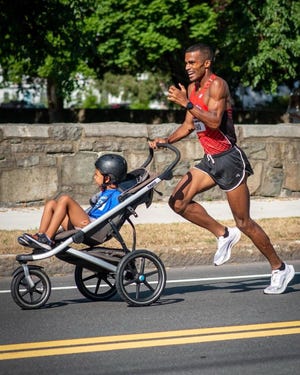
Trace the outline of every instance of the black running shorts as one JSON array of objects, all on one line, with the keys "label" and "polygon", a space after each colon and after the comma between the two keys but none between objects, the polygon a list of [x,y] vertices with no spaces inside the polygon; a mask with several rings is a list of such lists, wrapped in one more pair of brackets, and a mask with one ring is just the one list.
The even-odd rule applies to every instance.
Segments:
[{"label": "black running shorts", "polygon": [[251,166],[244,152],[236,146],[235,146],[229,150],[219,154],[211,155],[205,154],[203,159],[194,167],[203,171],[213,178],[213,179],[220,188],[225,191],[230,191],[234,189],[239,186],[244,179],[246,174],[248,175],[252,175],[253,171]]}]

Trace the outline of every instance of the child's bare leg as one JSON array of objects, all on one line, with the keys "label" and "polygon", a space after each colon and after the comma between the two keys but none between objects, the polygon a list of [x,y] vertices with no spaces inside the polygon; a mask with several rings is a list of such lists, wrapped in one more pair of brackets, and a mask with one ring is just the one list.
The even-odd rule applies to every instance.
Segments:
[{"label": "child's bare leg", "polygon": [[90,222],[89,217],[80,205],[69,196],[65,195],[60,197],[57,201],[57,204],[50,223],[47,230],[45,232],[49,238],[53,238],[53,237],[62,223],[66,224],[66,218],[70,221],[74,227],[82,227],[86,225]]},{"label": "child's bare leg", "polygon": [[61,225],[64,230],[70,230],[74,229],[74,227],[70,221],[69,217],[67,216],[66,216]]},{"label": "child's bare leg", "polygon": [[47,230],[51,221],[57,205],[57,202],[54,200],[50,200],[45,204],[42,216],[40,223],[39,229],[39,233],[45,233]]}]

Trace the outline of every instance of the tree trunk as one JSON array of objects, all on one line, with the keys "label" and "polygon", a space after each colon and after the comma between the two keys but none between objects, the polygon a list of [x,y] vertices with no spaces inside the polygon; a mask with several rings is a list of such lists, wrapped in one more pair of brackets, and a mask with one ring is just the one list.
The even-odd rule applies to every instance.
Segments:
[{"label": "tree trunk", "polygon": [[54,80],[48,77],[47,82],[47,95],[48,103],[49,121],[50,123],[59,122],[64,122],[63,109],[63,99],[61,87],[59,83]]}]

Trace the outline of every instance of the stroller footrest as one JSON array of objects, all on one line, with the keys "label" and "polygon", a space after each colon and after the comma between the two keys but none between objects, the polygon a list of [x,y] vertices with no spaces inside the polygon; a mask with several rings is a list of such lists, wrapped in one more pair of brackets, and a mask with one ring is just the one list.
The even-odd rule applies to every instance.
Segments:
[{"label": "stroller footrest", "polygon": [[79,230],[79,231],[75,233],[72,237],[73,242],[79,244],[84,242],[85,237],[85,233]]}]

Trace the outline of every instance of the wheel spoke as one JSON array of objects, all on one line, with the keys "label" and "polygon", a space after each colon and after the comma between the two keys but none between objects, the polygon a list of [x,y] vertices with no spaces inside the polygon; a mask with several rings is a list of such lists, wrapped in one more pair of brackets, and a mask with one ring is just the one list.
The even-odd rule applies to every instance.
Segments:
[{"label": "wheel spoke", "polygon": [[96,277],[98,276],[95,274],[93,274],[87,277],[82,279],[83,282],[88,281],[95,278]]},{"label": "wheel spoke", "polygon": [[144,274],[145,266],[145,259],[143,256],[141,259],[140,269],[139,273],[142,274]]},{"label": "wheel spoke", "polygon": [[35,288],[33,292],[37,293],[41,295],[43,294],[43,291],[41,291]]},{"label": "wheel spoke", "polygon": [[43,281],[39,279],[35,284],[34,282],[34,288],[32,289],[36,290],[37,289],[37,285],[41,283]]},{"label": "wheel spoke", "polygon": [[138,284],[138,280],[136,277],[135,279],[129,280],[123,283],[124,286],[128,286],[135,283]]},{"label": "wheel spoke", "polygon": [[95,289],[95,294],[98,294],[99,289],[101,284],[101,280],[103,279],[99,278],[98,279]]},{"label": "wheel spoke", "polygon": [[107,277],[103,278],[103,279],[106,283],[106,284],[112,288],[114,285],[109,281]]},{"label": "wheel spoke", "polygon": [[29,292],[29,290],[26,290],[22,293],[20,293],[21,298],[22,297],[26,296]]},{"label": "wheel spoke", "polygon": [[147,288],[153,292],[155,290],[145,279],[144,284]]},{"label": "wheel spoke", "polygon": [[140,290],[140,283],[137,283],[136,286],[136,300],[140,299],[139,298]]},{"label": "wheel spoke", "polygon": [[158,270],[157,269],[144,274],[146,278],[147,277],[148,277],[158,274]]}]

